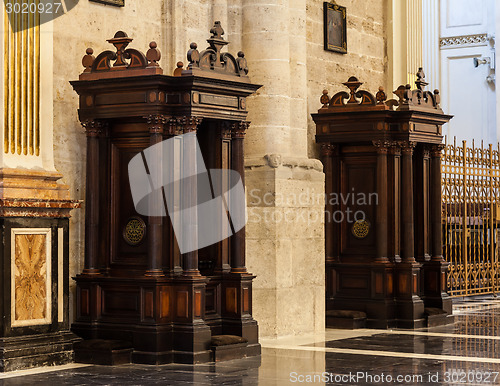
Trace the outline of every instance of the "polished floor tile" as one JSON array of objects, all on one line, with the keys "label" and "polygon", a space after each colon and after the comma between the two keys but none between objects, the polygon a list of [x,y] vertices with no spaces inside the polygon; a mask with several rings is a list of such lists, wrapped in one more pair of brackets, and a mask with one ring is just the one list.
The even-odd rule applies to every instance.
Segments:
[{"label": "polished floor tile", "polygon": [[478,299],[463,299],[454,303],[455,324],[449,326],[416,330],[327,330],[320,335],[274,339],[262,339],[262,356],[213,364],[148,366],[142,365],[63,367],[46,373],[47,368],[0,375],[0,385],[10,386],[17,385],[168,385],[256,385],[272,386],[300,384],[341,385],[387,384],[398,385],[487,385],[500,384],[500,301],[493,298]]}]

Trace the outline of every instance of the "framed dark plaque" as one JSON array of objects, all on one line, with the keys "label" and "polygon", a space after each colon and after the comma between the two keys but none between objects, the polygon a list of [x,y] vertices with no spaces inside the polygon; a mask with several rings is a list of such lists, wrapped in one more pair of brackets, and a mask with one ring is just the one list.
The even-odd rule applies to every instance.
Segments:
[{"label": "framed dark plaque", "polygon": [[346,7],[340,6],[333,2],[331,3],[324,2],[324,49],[330,51],[346,54],[347,53],[346,24]]},{"label": "framed dark plaque", "polygon": [[125,5],[125,0],[89,0],[92,2],[100,3],[104,4],[117,6],[122,7]]}]

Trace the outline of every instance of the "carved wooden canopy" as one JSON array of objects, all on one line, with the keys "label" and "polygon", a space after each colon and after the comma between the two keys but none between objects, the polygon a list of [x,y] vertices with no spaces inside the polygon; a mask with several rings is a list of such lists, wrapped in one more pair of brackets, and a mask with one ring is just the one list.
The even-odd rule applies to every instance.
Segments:
[{"label": "carved wooden canopy", "polygon": [[88,48],[82,62],[85,69],[77,81],[70,82],[80,96],[79,116],[81,121],[100,119],[111,119],[127,117],[134,117],[141,119],[146,116],[164,115],[169,116],[196,116],[205,118],[241,121],[246,120],[246,97],[261,87],[250,82],[247,65],[243,52],[239,51],[236,57],[221,50],[229,43],[222,38],[224,31],[217,20],[211,30],[208,49],[199,52],[196,43],[192,43],[187,55],[189,62],[186,69],[181,61],[171,75],[164,75],[159,63],[161,55],[156,43],[152,41],[146,54],[129,46],[133,40],[124,31],[118,31],[108,42],[114,46],[116,50],[106,50],[95,57],[92,49]]},{"label": "carved wooden canopy", "polygon": [[365,90],[359,89],[362,84],[356,77],[352,76],[344,84],[350,92],[340,91],[330,97],[325,89],[320,99],[322,106],[312,117],[317,126],[316,141],[329,143],[338,142],[360,141],[364,139],[368,144],[373,141],[398,140],[409,140],[418,142],[441,143],[442,139],[442,125],[449,121],[453,116],[444,114],[440,106],[440,95],[438,89],[433,92],[423,90],[427,84],[423,70],[419,68],[416,81],[416,89],[412,89],[409,84],[400,86],[393,92],[399,98],[388,100],[382,86],[375,95]]}]

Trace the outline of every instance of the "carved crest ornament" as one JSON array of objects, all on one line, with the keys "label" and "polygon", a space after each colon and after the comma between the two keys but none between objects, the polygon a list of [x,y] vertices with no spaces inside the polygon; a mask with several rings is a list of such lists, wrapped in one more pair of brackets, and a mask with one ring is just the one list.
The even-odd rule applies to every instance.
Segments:
[{"label": "carved crest ornament", "polygon": [[[95,57],[93,48],[87,48],[86,54],[81,61],[86,70],[80,75],[80,80],[91,80],[131,76],[163,74],[163,70],[158,63],[161,58],[161,53],[155,41],[149,42],[149,49],[146,54],[136,49],[127,47],[134,40],[122,31],[117,31],[113,38],[106,40],[115,47],[115,51],[109,50],[104,51]],[[224,32],[220,21],[216,21],[210,31],[211,36],[207,41],[210,47],[200,52],[197,43],[192,42],[187,53],[188,64],[186,69],[183,69],[184,63],[179,61],[173,75],[175,76],[190,75],[202,71],[215,76],[226,75],[243,77],[247,79],[248,69],[247,61],[243,52],[239,51],[236,57],[229,53],[221,50],[230,43],[223,38]]]},{"label": "carved crest ornament", "polygon": [[379,90],[375,96],[366,90],[358,90],[363,83],[359,81],[356,77],[352,76],[343,84],[348,88],[350,92],[341,91],[337,93],[330,98],[326,89],[320,99],[320,101],[323,105],[318,113],[326,112],[330,109],[356,107],[360,105],[373,106],[378,109],[388,109],[392,110],[397,107],[397,110],[404,110],[410,108],[420,108],[435,109],[442,113],[440,105],[440,97],[439,90],[432,92],[423,90],[428,84],[425,80],[425,75],[421,66],[416,75],[416,89],[412,90],[410,84],[401,85],[393,92],[399,99],[392,99],[388,100],[383,88],[379,86]]}]

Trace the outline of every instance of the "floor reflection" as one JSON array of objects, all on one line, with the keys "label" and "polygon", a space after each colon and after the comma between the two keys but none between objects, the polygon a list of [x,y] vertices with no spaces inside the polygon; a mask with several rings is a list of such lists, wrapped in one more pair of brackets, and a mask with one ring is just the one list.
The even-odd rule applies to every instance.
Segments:
[{"label": "floor reflection", "polygon": [[8,379],[0,377],[0,385],[220,385],[241,385],[338,384],[378,384],[389,383],[395,385],[421,384],[425,385],[454,384],[500,384],[500,300],[490,299],[465,299],[454,303],[455,324],[449,326],[417,330],[326,330],[323,335],[306,337],[261,340],[263,348],[261,357],[204,365],[173,365],[155,366],[133,365],[111,367],[101,366],[91,366],[37,374],[35,369],[28,375],[7,374]]}]

